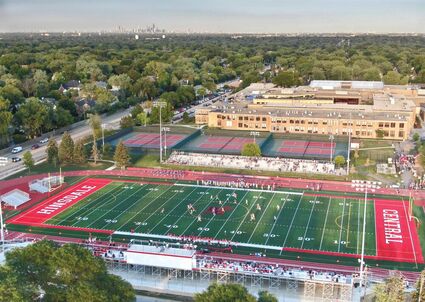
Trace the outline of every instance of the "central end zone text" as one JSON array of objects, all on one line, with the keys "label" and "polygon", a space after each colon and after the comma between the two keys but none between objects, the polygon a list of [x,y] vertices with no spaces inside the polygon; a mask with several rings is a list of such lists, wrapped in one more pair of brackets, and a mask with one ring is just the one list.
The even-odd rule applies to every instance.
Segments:
[{"label": "central end zone text", "polygon": [[408,214],[408,201],[380,200],[378,198],[375,202],[376,228],[377,258],[383,260],[418,263],[423,263],[424,261],[414,220],[409,219]]},{"label": "central end zone text", "polygon": [[36,226],[41,224],[73,205],[97,191],[111,182],[111,180],[105,179],[88,179],[80,183],[67,189],[60,193],[47,199],[43,202],[36,206],[27,210],[9,220],[8,223],[31,225]]}]

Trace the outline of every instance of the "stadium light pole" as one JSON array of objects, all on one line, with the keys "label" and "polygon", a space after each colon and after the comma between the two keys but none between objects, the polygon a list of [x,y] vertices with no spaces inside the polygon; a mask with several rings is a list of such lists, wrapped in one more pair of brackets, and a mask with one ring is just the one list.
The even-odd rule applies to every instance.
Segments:
[{"label": "stadium light pole", "polygon": [[357,191],[365,192],[364,199],[363,223],[362,245],[361,248],[360,271],[360,279],[361,285],[363,282],[365,287],[367,286],[366,285],[364,281],[365,279],[364,269],[365,267],[364,257],[365,243],[366,220],[367,208],[367,200],[368,190],[370,189],[371,192],[375,192],[375,189],[379,189],[380,187],[378,182],[374,182],[361,180],[353,180],[352,183],[352,187],[356,188],[356,192]]},{"label": "stadium light pole", "polygon": [[331,148],[330,159],[331,164],[333,160],[333,144],[334,136],[332,133],[329,137],[329,138],[331,142]]},{"label": "stadium light pole", "polygon": [[104,131],[105,125],[106,124],[102,123],[102,150],[103,154],[105,152],[104,147],[105,149],[104,135]]},{"label": "stadium light pole", "polygon": [[164,136],[164,154],[166,158],[167,155],[167,146],[166,133],[170,131],[170,128],[169,127],[165,127],[163,128]]},{"label": "stadium light pole", "polygon": [[3,251],[4,249],[4,240],[5,242],[4,233],[4,229],[3,218],[3,214],[1,200],[0,201],[0,235],[1,239],[0,237],[2,248]]},{"label": "stadium light pole", "polygon": [[162,157],[162,108],[166,106],[168,104],[164,101],[155,101],[153,104],[154,107],[158,107],[159,109],[159,117],[160,127],[159,131],[160,137],[160,162],[161,164],[163,160]]},{"label": "stadium light pole", "polygon": [[254,140],[254,144],[256,144],[256,136],[258,136],[261,134],[257,131],[252,131],[251,130],[250,135],[253,136]]}]

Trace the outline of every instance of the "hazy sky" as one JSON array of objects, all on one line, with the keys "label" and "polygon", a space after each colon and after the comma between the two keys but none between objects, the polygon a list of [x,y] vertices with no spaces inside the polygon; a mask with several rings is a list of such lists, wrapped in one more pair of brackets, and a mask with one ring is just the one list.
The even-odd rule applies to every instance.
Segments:
[{"label": "hazy sky", "polygon": [[425,32],[425,0],[138,0],[0,0],[0,32],[41,31],[89,31],[110,30],[118,27],[133,28],[142,27],[154,23],[161,28],[171,31],[185,31],[190,30],[200,32],[267,32],[271,33],[318,32]]}]

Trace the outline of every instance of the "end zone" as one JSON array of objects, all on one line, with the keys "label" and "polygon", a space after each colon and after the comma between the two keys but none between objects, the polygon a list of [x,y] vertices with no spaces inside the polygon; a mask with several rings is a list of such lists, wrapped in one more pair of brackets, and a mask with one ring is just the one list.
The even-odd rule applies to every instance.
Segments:
[{"label": "end zone", "polygon": [[87,179],[67,189],[62,192],[47,199],[36,206],[29,209],[8,220],[7,223],[16,224],[38,226],[44,223],[48,220],[97,191],[111,182],[109,179]]},{"label": "end zone", "polygon": [[408,210],[408,201],[400,201],[376,199],[374,204],[375,206],[376,241],[377,251],[377,259],[384,260],[417,263],[424,263],[421,247],[414,220],[409,219]]}]

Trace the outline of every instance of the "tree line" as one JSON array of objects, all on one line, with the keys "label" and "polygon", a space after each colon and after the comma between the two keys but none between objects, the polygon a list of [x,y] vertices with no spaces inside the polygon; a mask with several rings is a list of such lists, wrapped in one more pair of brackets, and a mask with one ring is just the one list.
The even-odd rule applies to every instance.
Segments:
[{"label": "tree line", "polygon": [[[78,38],[59,35],[48,37],[17,35],[3,35],[0,47],[0,145],[5,146],[12,140],[18,143],[23,140],[36,137],[45,132],[60,128],[83,118],[86,113],[110,112],[143,102],[160,98],[169,104],[167,111],[190,104],[198,97],[216,89],[216,84],[239,77],[243,80],[241,88],[258,81],[271,82],[284,87],[306,84],[313,80],[382,80],[388,84],[425,83],[425,41],[419,37],[364,36],[352,37],[345,36],[325,37],[266,37],[246,36],[236,39],[228,35],[189,36],[178,35],[156,40],[141,39],[137,41],[126,35],[83,36]],[[62,93],[61,87],[71,80],[80,82],[80,91],[72,90]],[[96,104],[88,108],[75,105],[82,98],[96,100]],[[156,108],[151,110],[154,116]],[[156,122],[154,117],[149,122]]]}]

